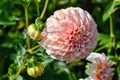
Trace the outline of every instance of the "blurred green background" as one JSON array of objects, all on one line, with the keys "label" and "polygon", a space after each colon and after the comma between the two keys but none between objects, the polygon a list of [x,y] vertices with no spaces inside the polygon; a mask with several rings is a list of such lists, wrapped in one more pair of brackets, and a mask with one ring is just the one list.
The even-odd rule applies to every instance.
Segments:
[{"label": "blurred green background", "polygon": [[[93,17],[97,25],[98,30],[99,34],[98,38],[98,42],[97,46],[94,51],[97,52],[103,52],[107,55],[110,60],[113,60],[115,65],[112,66],[115,68],[113,79],[114,80],[120,80],[120,57],[119,52],[120,54],[120,0],[49,0],[49,3],[45,14],[43,18],[43,22],[45,22],[48,17],[54,13],[54,11],[59,9],[66,8],[71,6],[76,7],[80,7],[89,12]],[[0,3],[0,76],[1,76],[0,80],[8,80],[8,78],[3,78],[8,72],[12,74],[10,76],[11,80],[12,80],[12,76],[16,71],[16,67],[20,66],[25,54],[25,50],[26,46],[25,42],[26,37],[25,24],[26,26],[25,19],[25,15],[24,6],[23,4],[24,0],[1,0]],[[40,50],[36,55],[38,59],[39,57],[41,62],[42,61],[46,63],[44,72],[40,77],[36,78],[36,79],[29,76],[28,75],[25,67],[24,69],[19,76],[18,80],[77,80],[80,78],[84,78],[88,76],[85,73],[86,66],[87,62],[86,60],[82,60],[78,62],[67,64],[64,62],[59,61],[51,59],[51,58],[46,54],[44,49],[40,49]],[[29,3],[28,12],[29,20],[29,24],[34,23],[36,18],[38,17],[37,13],[36,0],[27,0]],[[41,14],[45,1],[46,0],[38,0],[39,4],[39,11]],[[37,43],[32,40],[31,39],[32,46],[36,45]]]}]

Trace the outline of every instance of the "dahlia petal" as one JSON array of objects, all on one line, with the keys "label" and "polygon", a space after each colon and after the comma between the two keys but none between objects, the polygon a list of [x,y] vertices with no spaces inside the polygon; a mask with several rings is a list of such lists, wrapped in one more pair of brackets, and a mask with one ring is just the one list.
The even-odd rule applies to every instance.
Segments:
[{"label": "dahlia petal", "polygon": [[96,39],[98,33],[96,28],[97,26],[94,21],[90,14],[82,9],[77,7],[76,8],[72,7],[70,7],[66,9],[63,9],[55,11],[53,15],[48,18],[46,22],[46,26],[41,35],[42,35],[42,39],[40,43],[41,43],[44,48],[45,48],[49,55],[51,55],[53,58],[64,61],[69,62],[77,61],[84,58],[89,55],[92,50],[93,50],[96,45],[97,40]]},{"label": "dahlia petal", "polygon": [[86,59],[91,62],[92,62],[92,63],[89,69],[86,70],[86,73],[92,78],[96,80],[111,80],[111,76],[112,77],[114,73],[113,72],[114,68],[111,68],[112,64],[111,65],[112,61],[108,61],[108,60],[105,54],[103,52],[102,54],[96,53],[91,53]]},{"label": "dahlia petal", "polygon": [[80,52],[75,52],[75,56],[80,56]]}]

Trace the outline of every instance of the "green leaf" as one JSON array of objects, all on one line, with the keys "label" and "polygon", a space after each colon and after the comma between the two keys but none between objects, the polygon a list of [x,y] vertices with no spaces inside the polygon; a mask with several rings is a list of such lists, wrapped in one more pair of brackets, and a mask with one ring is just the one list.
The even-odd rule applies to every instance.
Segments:
[{"label": "green leaf", "polygon": [[109,50],[110,48],[114,46],[114,42],[113,44],[112,41],[109,35],[108,35],[101,33],[100,33],[98,37],[99,44],[98,42],[98,44],[100,47],[96,49],[96,53],[97,52],[105,48]]},{"label": "green leaf", "polygon": [[103,22],[105,22],[110,16],[113,11],[113,10],[116,6],[120,5],[120,1],[116,0],[114,0],[110,2],[107,6],[104,12],[103,17]]},{"label": "green leaf", "polygon": [[110,17],[111,13],[109,13],[113,10],[114,6],[114,1],[111,1],[107,6],[104,12],[103,17],[103,22],[104,22]]},{"label": "green leaf", "polygon": [[17,74],[16,73],[16,71],[18,66],[15,64],[11,64],[8,70],[9,75]]},{"label": "green leaf", "polygon": [[14,80],[15,76],[16,75],[11,75],[10,77],[9,75],[9,80]]},{"label": "green leaf", "polygon": [[117,48],[116,46],[117,49],[120,48],[120,40],[117,44]]},{"label": "green leaf", "polygon": [[114,0],[114,7],[117,6],[119,6],[120,4],[120,0]]},{"label": "green leaf", "polygon": [[10,54],[10,60],[13,60],[13,62],[16,58],[16,54],[15,53],[11,53],[13,54]]},{"label": "green leaf", "polygon": [[99,33],[98,37],[98,41],[100,41],[99,45],[103,45],[110,42],[111,41],[110,36],[102,33]]},{"label": "green leaf", "polygon": [[108,59],[113,61],[117,63],[118,61],[118,59],[113,55],[108,55]]}]

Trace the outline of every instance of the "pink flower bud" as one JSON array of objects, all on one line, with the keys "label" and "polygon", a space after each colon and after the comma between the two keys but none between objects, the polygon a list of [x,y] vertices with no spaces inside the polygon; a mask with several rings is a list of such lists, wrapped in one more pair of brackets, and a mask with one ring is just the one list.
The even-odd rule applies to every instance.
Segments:
[{"label": "pink flower bud", "polygon": [[51,16],[47,19],[46,24],[46,28],[44,28],[44,29],[41,35],[42,35],[42,39],[41,42],[42,46],[46,49],[46,52],[54,58],[62,61],[66,61],[67,63],[75,61],[77,61],[84,58],[93,50],[96,45],[97,39],[96,41],[97,34],[98,34],[96,25],[93,19],[88,12],[83,10],[83,9],[76,7],[77,8],[72,7],[68,7],[70,8],[58,10],[53,13],[55,14]]}]

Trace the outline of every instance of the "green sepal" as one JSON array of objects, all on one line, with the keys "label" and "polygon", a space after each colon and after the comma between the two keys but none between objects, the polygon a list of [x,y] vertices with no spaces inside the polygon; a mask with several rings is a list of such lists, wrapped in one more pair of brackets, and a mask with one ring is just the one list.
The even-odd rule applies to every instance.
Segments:
[{"label": "green sepal", "polygon": [[42,22],[39,16],[37,19],[36,17],[35,23],[37,31],[38,29],[41,33],[44,28],[45,26],[45,23]]}]

